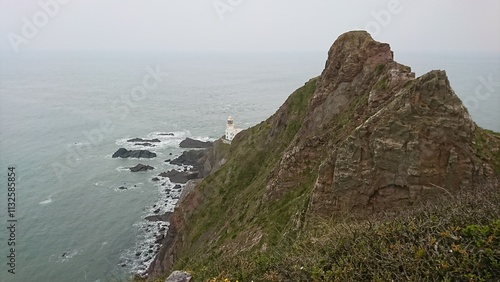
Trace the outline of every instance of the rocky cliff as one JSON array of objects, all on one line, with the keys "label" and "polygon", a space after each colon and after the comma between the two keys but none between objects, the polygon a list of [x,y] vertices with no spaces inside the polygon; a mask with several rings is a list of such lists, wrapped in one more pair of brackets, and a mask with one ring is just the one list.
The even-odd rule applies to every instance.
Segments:
[{"label": "rocky cliff", "polygon": [[152,277],[168,274],[173,265],[200,271],[211,261],[229,257],[235,260],[240,256],[253,256],[270,250],[285,238],[295,238],[305,227],[314,225],[318,218],[337,217],[346,213],[362,218],[381,211],[395,210],[425,202],[465,189],[470,191],[483,182],[496,184],[500,171],[500,138],[498,134],[479,128],[472,120],[467,110],[452,89],[444,71],[432,71],[416,79],[409,67],[395,62],[389,45],[374,41],[367,32],[355,31],[341,35],[330,49],[325,68],[320,76],[312,79],[293,93],[274,115],[265,121],[237,135],[231,146],[227,162],[208,176],[183,201],[173,215],[169,235],[149,271]]}]

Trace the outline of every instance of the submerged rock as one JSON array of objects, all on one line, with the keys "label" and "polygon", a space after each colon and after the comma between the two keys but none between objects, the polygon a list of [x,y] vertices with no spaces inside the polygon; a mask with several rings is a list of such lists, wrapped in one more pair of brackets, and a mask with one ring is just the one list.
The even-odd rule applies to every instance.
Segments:
[{"label": "submerged rock", "polygon": [[136,166],[132,167],[129,168],[131,172],[136,172],[143,171],[152,170],[155,168],[153,167],[148,165],[138,164]]},{"label": "submerged rock", "polygon": [[155,147],[157,146],[150,143],[146,143],[148,142],[144,143],[136,143],[133,145],[140,146]]},{"label": "submerged rock", "polygon": [[127,140],[127,142],[161,142],[161,140],[157,139],[158,138],[152,139],[146,139],[138,138],[135,138]]}]

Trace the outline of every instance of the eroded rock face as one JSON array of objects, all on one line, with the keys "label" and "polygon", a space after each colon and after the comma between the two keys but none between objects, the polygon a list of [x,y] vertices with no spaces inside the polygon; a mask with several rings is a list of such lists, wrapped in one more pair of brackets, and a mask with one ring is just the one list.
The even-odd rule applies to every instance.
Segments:
[{"label": "eroded rock face", "polygon": [[385,106],[359,126],[341,143],[334,154],[324,160],[313,194],[313,209],[327,211],[357,208],[378,211],[404,206],[428,197],[432,197],[432,193],[443,188],[453,191],[481,177],[478,172],[475,151],[472,145],[474,133],[476,126],[460,100],[452,90],[444,71],[433,71],[417,79],[412,87],[401,89]]},{"label": "eroded rock face", "polygon": [[395,62],[389,44],[375,42],[368,33],[361,31],[347,33],[339,37],[330,50],[325,69],[319,79],[305,119],[295,139],[284,152],[279,166],[267,185],[264,201],[279,197],[299,183],[299,176],[308,171],[316,171],[318,175],[309,206],[310,213],[330,215],[335,211],[346,210],[358,210],[361,214],[401,207],[423,200],[431,199],[437,191],[454,190],[485,178],[492,168],[479,162],[473,142],[476,126],[460,100],[453,91],[444,71],[432,71],[416,79],[410,68]]}]

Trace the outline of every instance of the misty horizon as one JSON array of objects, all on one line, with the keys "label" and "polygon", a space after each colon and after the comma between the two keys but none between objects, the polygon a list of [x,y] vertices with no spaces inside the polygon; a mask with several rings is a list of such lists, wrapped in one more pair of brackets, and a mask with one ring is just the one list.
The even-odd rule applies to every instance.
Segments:
[{"label": "misty horizon", "polygon": [[82,2],[66,0],[29,0],[17,1],[1,0],[0,5],[0,52],[5,55],[22,52],[43,51],[100,51],[125,52],[315,52],[327,50],[340,34],[353,30],[367,30],[376,41],[390,42],[393,50],[408,52],[437,52],[441,51],[462,52],[500,52],[500,34],[498,30],[500,23],[500,3],[491,1],[479,3],[447,0],[436,3],[431,1],[389,0],[358,3],[319,1],[313,5],[298,1],[281,1],[270,3],[262,1],[227,0],[212,0],[199,3],[186,3],[179,1],[157,1],[139,2],[130,0],[113,3],[102,3],[94,0]]}]

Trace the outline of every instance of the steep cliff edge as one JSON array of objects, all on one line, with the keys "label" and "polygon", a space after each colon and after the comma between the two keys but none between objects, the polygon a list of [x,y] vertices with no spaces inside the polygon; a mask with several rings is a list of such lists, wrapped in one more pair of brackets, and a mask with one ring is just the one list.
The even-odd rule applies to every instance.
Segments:
[{"label": "steep cliff edge", "polygon": [[203,273],[210,261],[229,260],[238,261],[241,256],[256,257],[255,263],[259,264],[260,255],[271,250],[286,238],[297,238],[306,227],[315,225],[323,218],[337,217],[346,213],[360,219],[380,211],[396,210],[433,200],[444,194],[453,194],[465,189],[470,191],[480,184],[489,183],[494,186],[500,174],[500,136],[478,127],[452,89],[444,71],[432,71],[416,79],[410,68],[395,62],[389,44],[375,42],[367,32],[355,31],[341,35],[330,49],[324,71],[293,93],[273,116],[261,123],[238,134],[230,147],[227,162],[208,176],[182,201],[172,217],[169,233],[149,271],[151,277],[168,274],[173,265]]}]

